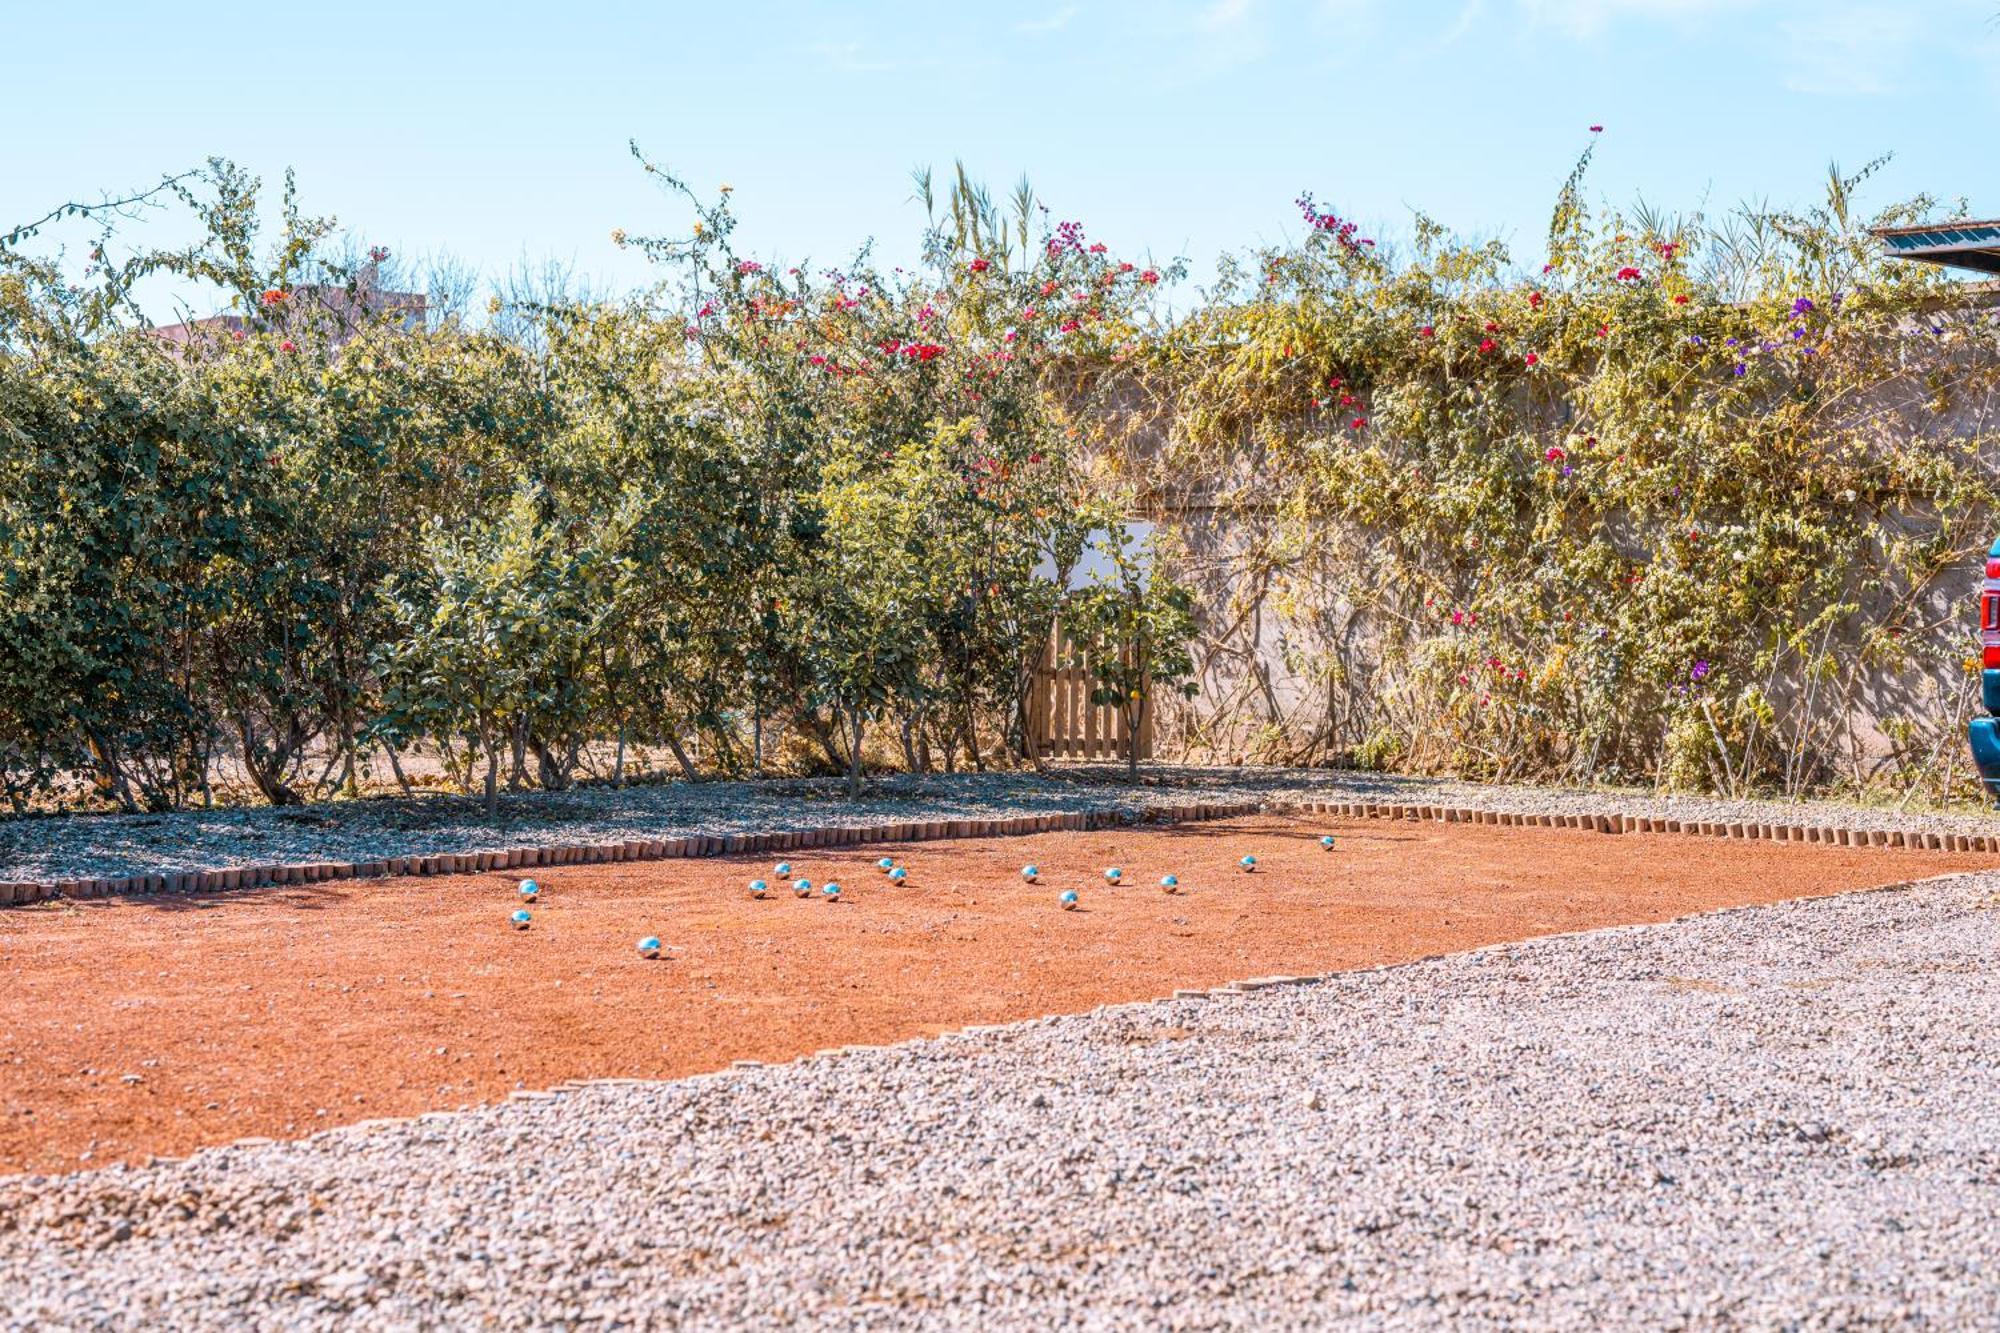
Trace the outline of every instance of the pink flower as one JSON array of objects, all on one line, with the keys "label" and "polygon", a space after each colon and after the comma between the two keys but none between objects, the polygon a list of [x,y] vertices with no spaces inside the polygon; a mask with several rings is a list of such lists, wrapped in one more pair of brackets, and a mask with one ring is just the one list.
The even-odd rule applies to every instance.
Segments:
[{"label": "pink flower", "polygon": [[1538,353],[1530,352],[1525,356],[1525,364],[1530,367],[1537,365],[1539,361]]},{"label": "pink flower", "polygon": [[1147,269],[1140,274],[1140,280],[1144,283],[1151,284],[1155,284],[1160,280],[1160,276],[1158,272],[1151,269]]},{"label": "pink flower", "polygon": [[1603,132],[1604,126],[1600,124],[1589,125],[1589,132],[1595,134]]},{"label": "pink flower", "polygon": [[1064,333],[1075,332],[1080,326],[1077,320],[1072,319],[1065,321],[1059,325],[1058,331]]},{"label": "pink flower", "polygon": [[1562,462],[1566,456],[1565,451],[1558,446],[1551,446],[1545,452],[1544,457],[1545,461],[1553,464]]},{"label": "pink flower", "polygon": [[736,270],[739,274],[753,274],[761,271],[761,265],[754,261],[744,260],[737,263]]},{"label": "pink flower", "polygon": [[287,339],[281,342],[281,350],[288,353],[297,351],[296,344],[291,340]]},{"label": "pink flower", "polygon": [[1485,354],[1493,352],[1497,346],[1492,339],[1482,339],[1479,345],[1478,349],[1480,353]]},{"label": "pink flower", "polygon": [[1427,324],[1419,328],[1419,336],[1425,338],[1430,338],[1434,336],[1434,326]]},{"label": "pink flower", "polygon": [[1088,248],[1089,253],[1097,254],[1101,254],[1106,252],[1108,248],[1105,243],[1100,242],[1091,244]]}]

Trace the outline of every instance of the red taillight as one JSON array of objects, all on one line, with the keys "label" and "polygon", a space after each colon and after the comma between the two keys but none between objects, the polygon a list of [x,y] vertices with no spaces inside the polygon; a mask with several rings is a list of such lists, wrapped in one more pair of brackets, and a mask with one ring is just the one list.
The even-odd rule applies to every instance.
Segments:
[{"label": "red taillight", "polygon": [[2000,558],[1989,558],[1986,563],[1985,570],[1985,576],[1990,579],[2000,578]]},{"label": "red taillight", "polygon": [[1983,668],[2000,668],[2000,645],[1988,645],[1983,647]]},{"label": "red taillight", "polygon": [[2000,590],[1988,590],[1982,592],[1980,603],[1981,613],[1981,630],[1987,632],[2000,631]]}]

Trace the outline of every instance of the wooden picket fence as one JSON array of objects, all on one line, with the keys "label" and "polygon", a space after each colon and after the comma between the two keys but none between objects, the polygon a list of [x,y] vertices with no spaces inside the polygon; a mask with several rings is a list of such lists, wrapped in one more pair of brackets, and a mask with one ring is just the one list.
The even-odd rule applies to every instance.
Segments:
[{"label": "wooden picket fence", "polygon": [[[1048,758],[1127,758],[1135,741],[1118,706],[1092,703],[1091,661],[1055,626],[1034,677],[1027,713],[1026,741],[1032,758],[1036,754]],[[1142,718],[1136,741],[1140,761],[1152,758],[1154,742],[1154,707],[1149,706]]]}]

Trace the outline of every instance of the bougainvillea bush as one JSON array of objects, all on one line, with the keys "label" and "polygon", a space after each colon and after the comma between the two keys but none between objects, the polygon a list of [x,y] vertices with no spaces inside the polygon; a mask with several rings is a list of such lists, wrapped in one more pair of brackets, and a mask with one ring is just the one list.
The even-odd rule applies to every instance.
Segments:
[{"label": "bougainvillea bush", "polygon": [[[1965,609],[1989,519],[2000,337],[1986,309],[1953,297],[1935,270],[1889,262],[1848,208],[1856,180],[1833,174],[1826,206],[1805,214],[1739,216],[1722,222],[1588,212],[1580,194],[1588,152],[1560,198],[1545,250],[1522,275],[1499,245],[1463,245],[1420,218],[1410,252],[1395,260],[1303,197],[1304,242],[1255,255],[1210,302],[1153,347],[1141,373],[1159,406],[1140,415],[1129,457],[1160,512],[1233,516],[1223,531],[1184,524],[1186,568],[1203,582],[1209,605],[1203,702],[1183,716],[1182,743],[1197,751],[1542,780],[1609,780],[1736,792],[1892,788],[1935,796],[1971,787],[1959,752],[1975,679]],[[1869,221],[1906,221],[1930,207],[1920,200]],[[1292,686],[1289,699],[1270,687],[1273,657]]]},{"label": "bougainvillea bush", "polygon": [[[286,206],[275,246],[256,244],[256,182],[219,163],[170,189],[208,224],[210,239],[189,251],[109,258],[115,227],[95,242],[88,290],[9,239],[0,294],[0,550],[10,594],[0,632],[0,765],[17,808],[79,773],[101,800],[136,810],[209,800],[218,767],[244,772],[265,799],[284,804],[355,784],[358,768],[425,746],[470,790],[566,786],[604,745],[663,747],[687,772],[760,770],[770,727],[806,738],[812,762],[859,778],[871,745],[924,769],[1020,752],[1026,692],[1087,541],[1128,506],[1085,466],[1096,417],[1064,366],[1135,356],[1161,273],[1117,258],[1074,223],[1041,224],[1025,196],[1007,218],[962,180],[927,233],[918,269],[881,271],[865,253],[837,269],[776,268],[734,251],[728,190],[704,199],[656,171],[692,224],[674,237],[616,237],[659,262],[661,283],[622,302],[548,302],[507,312],[512,338],[448,323],[414,334],[387,318],[353,331],[289,313],[320,293],[358,290],[362,277],[320,253],[331,226]],[[210,282],[257,318],[189,343],[150,336],[127,297],[136,280],[161,272]]]},{"label": "bougainvillea bush", "polygon": [[[668,754],[687,777],[799,767],[846,774],[1039,759],[1025,727],[1030,679],[1059,620],[1089,649],[1098,701],[1152,722],[1163,753],[1737,791],[1885,790],[1926,799],[1970,791],[1958,735],[1972,692],[1962,596],[1987,535],[1996,336],[1986,309],[1932,272],[1884,263],[1836,175],[1823,208],[1719,220],[1594,213],[1583,205],[1586,158],[1560,194],[1545,252],[1520,258],[1418,218],[1398,251],[1301,195],[1301,242],[1224,262],[1222,280],[1170,321],[1155,304],[1182,274],[1120,253],[1021,192],[998,205],[966,177],[918,191],[929,218],[916,264],[787,265],[738,251],[729,189],[700,194],[645,160],[680,223],[665,235],[613,233],[657,264],[658,284],[618,300],[512,300],[486,321],[325,318],[377,281],[386,253],[343,257],[332,222],[302,214],[287,180],[273,231],[260,231],[259,183],[221,162],[128,200],[64,211],[0,236],[0,782],[17,810],[56,800],[162,810],[244,791],[279,805],[355,790],[420,749],[470,791],[563,787],[639,752]],[[149,330],[132,293],[162,275],[221,293],[241,322],[172,340]],[[1142,580],[1113,535],[1100,582],[1069,579],[1095,537],[1151,517],[1162,557]],[[127,247],[127,214],[160,204],[192,213],[205,238],[180,251]],[[53,239],[64,226],[89,232],[82,258]],[[1922,199],[1869,221],[1927,215]]]}]

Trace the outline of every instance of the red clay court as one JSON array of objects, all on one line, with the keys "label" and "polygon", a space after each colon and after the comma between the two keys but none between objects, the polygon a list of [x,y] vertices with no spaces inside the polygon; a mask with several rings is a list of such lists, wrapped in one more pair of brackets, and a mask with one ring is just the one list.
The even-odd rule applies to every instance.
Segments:
[{"label": "red clay court", "polygon": [[[1431,823],[1254,817],[1216,823],[851,847],[787,854],[799,876],[843,884],[842,902],[795,899],[764,856],[659,861],[430,878],[349,881],[124,901],[62,902],[0,914],[0,964],[11,997],[0,1031],[0,1171],[62,1171],[175,1154],[248,1136],[290,1137],[351,1121],[499,1100],[510,1091],[593,1077],[668,1078],[852,1043],[877,1043],[1275,974],[1315,973],[1402,961],[1514,939],[1870,887],[2000,864],[1999,856]],[[519,872],[544,886],[529,931],[510,930]],[[892,887],[874,864],[885,854],[909,867],[907,884]],[[658,935],[670,954],[649,963],[634,945]],[[771,897],[751,900],[746,884],[771,879]],[[1080,910],[1059,910],[1064,888],[1080,890]],[[1122,867],[1124,884],[1107,888],[1101,871]],[[1157,884],[1171,872],[1183,889],[1170,897]],[[1031,886],[1018,873],[1030,861],[1043,872]]]}]

